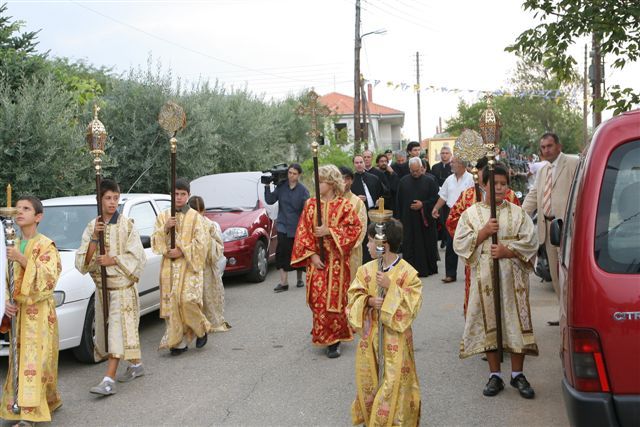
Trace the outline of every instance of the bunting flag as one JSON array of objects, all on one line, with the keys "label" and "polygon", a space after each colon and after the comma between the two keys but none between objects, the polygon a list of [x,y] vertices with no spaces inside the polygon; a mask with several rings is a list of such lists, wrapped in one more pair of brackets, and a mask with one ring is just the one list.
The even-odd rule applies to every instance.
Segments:
[{"label": "bunting flag", "polygon": [[[475,93],[481,96],[489,95],[498,96],[523,98],[534,97],[544,98],[546,100],[554,100],[559,103],[564,98],[576,99],[580,90],[576,89],[568,93],[562,91],[558,89],[546,90],[514,90],[504,89],[490,90],[459,88],[439,87],[432,85],[409,84],[405,82],[386,81],[387,88],[405,91],[410,88],[414,93],[423,92],[435,92],[461,94],[462,93]],[[371,80],[364,79],[365,82],[372,83],[376,86],[382,82],[381,80]]]}]

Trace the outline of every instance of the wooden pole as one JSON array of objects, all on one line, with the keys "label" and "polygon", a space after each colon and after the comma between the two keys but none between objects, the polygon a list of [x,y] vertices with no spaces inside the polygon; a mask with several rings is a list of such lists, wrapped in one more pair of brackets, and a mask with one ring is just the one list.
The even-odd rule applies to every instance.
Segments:
[{"label": "wooden pole", "polygon": [[[175,218],[176,214],[176,202],[175,198],[176,186],[176,168],[177,146],[177,142],[174,136],[170,139],[171,159],[171,217]],[[170,243],[171,249],[175,249],[176,246],[175,241],[175,235],[176,231],[174,226],[170,233]]]},{"label": "wooden pole", "polygon": [[[100,267],[101,281],[101,288],[103,319],[105,353],[109,354],[108,343],[108,330],[109,308],[109,297],[107,285],[107,274],[105,265]],[[96,174],[96,181],[97,209],[98,221],[104,222],[103,220],[101,192],[101,179],[100,169],[97,167]],[[104,235],[104,231],[99,231],[98,235],[99,245],[99,254],[103,256],[106,254]]]},{"label": "wooden pole", "polygon": [[[314,173],[315,188],[316,206],[316,221],[318,227],[322,226],[322,213],[320,191],[319,175],[318,152],[318,144],[315,140],[312,144],[313,163]],[[324,263],[325,258],[325,254],[324,241],[322,236],[318,237],[319,252],[318,252],[321,259]]]},{"label": "wooden pole", "polygon": [[[495,312],[496,326],[497,355],[501,363],[503,359],[502,324],[501,295],[499,265],[499,259],[493,259],[493,269],[492,273],[494,305]],[[490,189],[490,203],[491,217],[492,219],[497,218],[497,209],[495,195],[495,172],[494,168],[495,162],[495,152],[488,162],[488,166]],[[492,234],[492,244],[498,244],[498,239],[497,234]]]}]

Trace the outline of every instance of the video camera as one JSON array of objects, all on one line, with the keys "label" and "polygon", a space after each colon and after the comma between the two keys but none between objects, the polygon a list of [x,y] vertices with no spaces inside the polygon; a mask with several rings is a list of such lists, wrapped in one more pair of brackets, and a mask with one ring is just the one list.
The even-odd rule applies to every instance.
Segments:
[{"label": "video camera", "polygon": [[261,177],[261,183],[265,185],[273,183],[277,186],[282,182],[288,180],[288,172],[289,166],[285,163],[274,165],[271,169],[263,171],[263,175]]}]

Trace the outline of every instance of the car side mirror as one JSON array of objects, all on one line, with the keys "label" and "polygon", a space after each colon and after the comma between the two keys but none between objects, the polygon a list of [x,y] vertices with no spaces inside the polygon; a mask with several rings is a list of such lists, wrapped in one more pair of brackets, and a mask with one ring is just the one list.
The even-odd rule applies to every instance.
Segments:
[{"label": "car side mirror", "polygon": [[150,248],[151,246],[151,240],[150,236],[142,235],[140,237],[142,244],[143,248]]},{"label": "car side mirror", "polygon": [[563,220],[559,218],[553,220],[550,226],[550,243],[555,246],[560,246],[561,239],[563,226]]}]

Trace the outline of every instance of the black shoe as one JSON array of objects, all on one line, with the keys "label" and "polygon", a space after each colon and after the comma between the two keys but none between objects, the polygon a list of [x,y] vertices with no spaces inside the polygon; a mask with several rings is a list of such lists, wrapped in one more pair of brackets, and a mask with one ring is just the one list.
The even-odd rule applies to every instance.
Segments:
[{"label": "black shoe", "polygon": [[513,387],[517,388],[520,394],[523,398],[530,399],[534,398],[535,394],[534,390],[532,388],[526,378],[523,374],[519,374],[514,378],[511,379],[510,383]]},{"label": "black shoe", "polygon": [[547,324],[550,326],[559,326],[559,321],[547,321]]},{"label": "black shoe", "polygon": [[173,356],[178,356],[187,351],[188,349],[188,347],[183,347],[185,348],[171,348],[170,350],[170,354]]},{"label": "black shoe", "polygon": [[339,345],[340,343],[339,342],[328,346],[327,351],[327,357],[330,358],[336,358],[340,357]]},{"label": "black shoe", "polygon": [[208,336],[205,332],[205,335],[202,337],[198,337],[196,340],[196,348],[200,348],[204,347],[207,344]]},{"label": "black shoe", "polygon": [[305,286],[304,282],[302,280],[298,280],[300,281],[297,281],[296,287],[301,288]]},{"label": "black shoe", "polygon": [[274,292],[277,293],[278,293],[289,290],[287,289],[290,287],[287,285],[278,284],[274,289]]},{"label": "black shoe", "polygon": [[504,383],[502,379],[496,375],[492,375],[486,385],[483,391],[483,396],[494,396],[504,389]]}]

